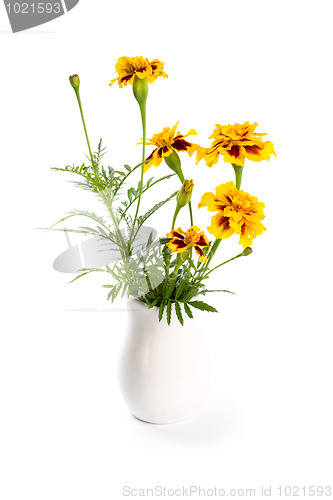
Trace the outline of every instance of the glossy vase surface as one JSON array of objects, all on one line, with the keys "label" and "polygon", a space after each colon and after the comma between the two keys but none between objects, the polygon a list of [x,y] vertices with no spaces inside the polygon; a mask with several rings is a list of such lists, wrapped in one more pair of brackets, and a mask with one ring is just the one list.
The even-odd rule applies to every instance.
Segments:
[{"label": "glossy vase surface", "polygon": [[121,391],[131,413],[139,419],[147,422],[159,424],[174,423],[190,417],[202,404],[207,393],[209,381],[209,355],[205,335],[197,318],[190,319],[184,316],[184,327],[179,323],[174,312],[171,325],[167,325],[165,316],[159,323],[157,307],[150,309],[144,304],[138,301],[133,301],[128,304],[129,322],[119,368],[119,379]]}]

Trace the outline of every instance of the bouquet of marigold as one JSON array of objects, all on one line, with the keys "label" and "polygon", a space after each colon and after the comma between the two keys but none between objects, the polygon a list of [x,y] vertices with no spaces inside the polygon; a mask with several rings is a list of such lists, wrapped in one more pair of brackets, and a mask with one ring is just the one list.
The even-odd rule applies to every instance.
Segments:
[{"label": "bouquet of marigold", "polygon": [[[84,118],[80,94],[80,80],[78,75],[71,76],[70,81],[77,98],[89,153],[87,163],[53,169],[73,173],[80,177],[77,185],[98,195],[106,211],[107,217],[84,211],[69,212],[61,221],[74,216],[88,217],[96,223],[95,227],[62,228],[61,230],[89,233],[98,238],[115,251],[118,257],[106,266],[82,269],[75,280],[91,272],[106,272],[112,282],[103,286],[109,289],[108,298],[114,301],[118,295],[132,297],[144,303],[150,308],[155,308],[160,321],[165,313],[169,325],[174,309],[179,322],[183,325],[183,314],[193,318],[193,308],[214,312],[218,311],[200,298],[211,291],[205,285],[212,272],[234,259],[252,254],[252,241],[265,230],[263,223],[265,205],[254,196],[240,189],[245,159],[252,161],[269,160],[271,155],[275,155],[272,142],[263,140],[264,133],[256,132],[257,123],[250,123],[222,125],[216,124],[211,136],[211,146],[206,147],[190,142],[189,137],[198,134],[193,128],[184,136],[178,129],[178,123],[146,138],[146,106],[149,86],[160,77],[167,78],[163,63],[157,59],[150,61],[141,57],[120,57],[115,65],[118,77],[110,82],[111,87],[116,81],[121,88],[131,85],[140,110],[142,125],[142,159],[134,168],[126,165],[121,169],[103,166],[102,162],[105,151],[100,142],[96,153],[92,152]],[[213,192],[203,193],[198,209],[206,207],[213,215],[207,228],[214,241],[196,225],[190,198],[194,187],[193,180],[184,179],[179,153],[185,153],[196,158],[196,164],[203,159],[209,168],[221,160],[232,165],[235,175],[235,183],[231,181],[218,185]],[[141,198],[158,183],[168,181],[173,175],[179,178],[179,189],[144,213],[140,212]],[[173,204],[171,226],[156,238],[156,230],[146,227],[146,220],[167,203]],[[216,253],[221,240],[238,235],[242,251],[232,258],[224,262],[216,262]],[[146,179],[148,170],[153,166],[157,167],[164,161],[171,170],[170,174],[156,179],[152,178]],[[177,217],[182,208],[189,211],[189,228],[177,227]],[[131,185],[134,171],[140,171],[140,182]],[[146,147],[153,147],[150,152],[146,154]],[[227,290],[212,290],[218,292]]]}]

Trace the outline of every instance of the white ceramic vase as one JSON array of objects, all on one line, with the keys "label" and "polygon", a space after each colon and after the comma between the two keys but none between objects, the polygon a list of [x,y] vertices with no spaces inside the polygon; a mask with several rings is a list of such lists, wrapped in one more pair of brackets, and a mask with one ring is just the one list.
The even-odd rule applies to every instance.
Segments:
[{"label": "white ceramic vase", "polygon": [[208,388],[210,369],[208,350],[205,336],[196,317],[192,319],[184,316],[184,325],[182,327],[175,316],[172,320],[171,326],[167,325],[165,317],[159,323],[157,307],[150,309],[139,301],[131,301],[129,305],[129,325],[120,362],[119,373],[120,387],[124,398],[131,413],[139,419],[150,423],[163,424],[179,422],[191,416],[201,405],[205,398]]}]

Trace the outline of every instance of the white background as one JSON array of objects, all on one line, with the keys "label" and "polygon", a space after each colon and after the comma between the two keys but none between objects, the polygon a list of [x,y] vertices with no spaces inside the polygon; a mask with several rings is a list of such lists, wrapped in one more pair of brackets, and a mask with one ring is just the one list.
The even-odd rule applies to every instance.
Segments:
[{"label": "white background", "polygon": [[[160,485],[170,488],[193,484],[205,487],[256,488],[259,497],[261,485],[332,485],[332,247],[332,10],[330,1],[151,1],[82,1],[70,13],[48,24],[23,33],[11,34],[4,7],[0,5],[1,76],[0,81],[1,207],[1,285],[0,390],[0,500],[79,500],[122,498],[122,487],[145,488]],[[217,273],[211,285],[234,290],[238,295],[223,294],[209,299],[221,312],[202,316],[212,353],[212,384],[207,402],[193,418],[181,424],[166,426],[145,425],[129,415],[117,387],[117,362],[126,322],[123,302],[110,306],[97,276],[66,285],[71,276],[54,272],[53,259],[67,247],[64,234],[39,231],[37,227],[47,227],[73,208],[91,209],[95,201],[69,183],[65,174],[51,172],[49,168],[84,161],[85,143],[74,93],[68,82],[68,75],[79,72],[86,122],[94,147],[101,136],[108,148],[108,162],[115,166],[139,162],[141,130],[138,107],[129,88],[108,87],[117,57],[139,55],[164,61],[169,80],[158,79],[149,89],[147,137],[179,121],[182,134],[196,127],[199,143],[206,146],[215,123],[259,122],[258,131],[268,132],[278,156],[269,162],[246,163],[242,187],[266,204],[266,233],[253,242],[253,255],[230,264]],[[185,177],[195,180],[194,205],[218,184],[234,179],[231,166],[221,161],[212,170],[182,154]],[[220,258],[228,258],[240,251],[236,237],[221,245]],[[162,232],[169,230],[171,204],[155,223]],[[209,225],[210,215],[203,208],[195,217],[201,229]],[[154,192],[157,201],[178,184],[170,185]],[[167,175],[166,164],[151,174]]]}]

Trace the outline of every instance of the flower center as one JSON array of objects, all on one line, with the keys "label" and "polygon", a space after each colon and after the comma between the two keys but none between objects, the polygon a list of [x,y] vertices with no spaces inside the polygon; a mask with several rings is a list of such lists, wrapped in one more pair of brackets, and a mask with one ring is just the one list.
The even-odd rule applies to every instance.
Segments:
[{"label": "flower center", "polygon": [[184,240],[186,244],[186,246],[193,246],[199,241],[200,237],[198,234],[187,234]]}]

